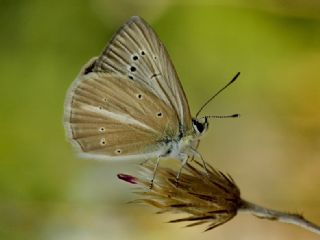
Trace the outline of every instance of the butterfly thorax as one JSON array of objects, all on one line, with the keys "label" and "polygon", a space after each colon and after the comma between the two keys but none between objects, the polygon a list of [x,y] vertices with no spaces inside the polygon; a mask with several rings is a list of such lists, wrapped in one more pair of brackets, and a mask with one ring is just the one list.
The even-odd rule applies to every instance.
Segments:
[{"label": "butterfly thorax", "polygon": [[198,119],[192,119],[192,124],[193,128],[188,130],[184,128],[180,124],[178,136],[171,131],[166,133],[166,138],[161,141],[165,145],[164,152],[162,156],[166,157],[170,157],[174,158],[183,159],[187,156],[193,156],[195,151],[196,151],[201,137],[207,131],[208,127],[208,122],[206,118]]},{"label": "butterfly thorax", "polygon": [[182,160],[183,159],[188,156],[194,155],[191,153],[197,148],[199,140],[193,133],[190,133],[190,134],[182,136],[181,135],[173,138],[168,138],[163,141],[165,147],[162,149],[166,149],[164,153],[163,152],[162,157],[175,158]]}]

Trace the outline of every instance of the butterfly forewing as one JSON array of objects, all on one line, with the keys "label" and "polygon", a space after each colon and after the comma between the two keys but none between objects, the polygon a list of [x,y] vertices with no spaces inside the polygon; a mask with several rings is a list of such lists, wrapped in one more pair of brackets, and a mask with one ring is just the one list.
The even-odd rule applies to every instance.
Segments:
[{"label": "butterfly forewing", "polygon": [[121,157],[137,155],[137,158],[142,158],[142,155],[149,154],[158,154],[162,140],[169,136],[174,136],[178,134],[179,124],[173,109],[157,96],[147,89],[139,82],[129,80],[124,76],[116,75],[112,73],[97,73],[93,72],[86,74],[84,70],[73,84],[68,93],[70,97],[67,99],[65,113],[65,124],[69,137],[81,151],[94,157],[110,159],[117,157]]},{"label": "butterfly forewing", "polygon": [[122,75],[130,81],[135,81],[141,84],[173,109],[181,127],[186,131],[192,129],[192,121],[187,100],[176,72],[168,54],[166,49],[150,26],[144,20],[139,17],[132,17],[115,35],[100,57],[95,62],[92,68],[94,72],[108,72]]}]

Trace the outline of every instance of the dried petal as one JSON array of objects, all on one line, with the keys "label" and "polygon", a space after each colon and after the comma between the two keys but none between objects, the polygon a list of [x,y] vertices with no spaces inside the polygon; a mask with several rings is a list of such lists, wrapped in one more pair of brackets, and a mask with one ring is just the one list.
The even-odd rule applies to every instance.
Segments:
[{"label": "dried petal", "polygon": [[142,177],[138,178],[122,174],[118,177],[128,182],[132,183],[131,179],[140,186],[142,187],[138,194],[143,197],[138,201],[158,208],[160,213],[166,212],[183,213],[189,214],[187,217],[169,221],[172,222],[189,222],[188,226],[194,226],[205,223],[209,223],[207,230],[214,228],[232,219],[236,214],[241,202],[240,195],[240,191],[231,177],[216,170],[207,163],[208,172],[206,174],[202,165],[198,162],[194,161],[192,164],[188,163],[184,169],[185,172],[181,174],[177,184],[176,179],[177,171],[170,168],[158,167],[156,178],[150,190],[150,180],[153,175],[154,164],[150,161],[142,166]]}]

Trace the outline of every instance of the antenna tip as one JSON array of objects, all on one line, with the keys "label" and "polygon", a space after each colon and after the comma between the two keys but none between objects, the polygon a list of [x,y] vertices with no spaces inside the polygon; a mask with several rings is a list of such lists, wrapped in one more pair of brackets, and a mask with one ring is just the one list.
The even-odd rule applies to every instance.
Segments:
[{"label": "antenna tip", "polygon": [[232,79],[229,84],[233,83],[238,77],[240,74],[240,72],[238,72]]},{"label": "antenna tip", "polygon": [[234,118],[238,118],[242,115],[238,114],[234,114],[230,116]]}]

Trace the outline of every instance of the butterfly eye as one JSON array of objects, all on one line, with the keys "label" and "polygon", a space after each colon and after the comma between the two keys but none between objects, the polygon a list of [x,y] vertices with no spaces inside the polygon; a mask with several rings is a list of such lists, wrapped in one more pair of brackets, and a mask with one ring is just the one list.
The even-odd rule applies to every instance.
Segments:
[{"label": "butterfly eye", "polygon": [[138,60],[138,56],[136,55],[135,54],[132,58],[134,61]]},{"label": "butterfly eye", "polygon": [[133,80],[133,76],[130,76],[129,74],[129,79]]},{"label": "butterfly eye", "polygon": [[195,119],[192,120],[194,130],[197,132],[195,133],[202,134],[208,129],[208,123],[205,119],[205,122],[201,122]]},{"label": "butterfly eye", "polygon": [[100,141],[100,145],[102,145],[102,146],[106,144],[106,142],[105,138],[102,138]]},{"label": "butterfly eye", "polygon": [[145,52],[143,51],[141,51],[141,55],[145,55]]},{"label": "butterfly eye", "polygon": [[139,99],[142,99],[143,98],[142,94],[138,94],[135,96]]},{"label": "butterfly eye", "polygon": [[101,132],[105,132],[105,128],[104,127],[100,127],[99,130]]},{"label": "butterfly eye", "polygon": [[103,98],[103,101],[106,102],[107,102],[107,98]]},{"label": "butterfly eye", "polygon": [[101,110],[102,110],[102,106],[99,106],[98,109]]}]

